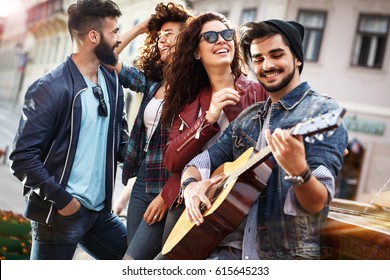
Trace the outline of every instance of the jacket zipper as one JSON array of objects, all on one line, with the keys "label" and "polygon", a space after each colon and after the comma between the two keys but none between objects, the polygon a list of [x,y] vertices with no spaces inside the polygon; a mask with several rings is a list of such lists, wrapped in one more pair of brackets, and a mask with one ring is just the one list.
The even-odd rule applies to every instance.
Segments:
[{"label": "jacket zipper", "polygon": [[[116,112],[118,104],[118,95],[119,90],[118,85],[119,85],[118,76],[115,70],[116,84],[116,96],[114,113],[113,118],[114,118],[113,125],[113,136],[112,142],[113,140],[112,151],[112,177],[112,193],[114,192],[115,186],[115,178],[114,173],[115,175],[114,164],[114,154],[116,142],[115,144],[116,124]],[[118,140],[118,144],[119,146],[120,136],[119,134]],[[118,133],[122,133],[121,131]],[[119,152],[119,148],[118,146],[118,150]]]},{"label": "jacket zipper", "polygon": [[76,95],[72,103],[71,123],[71,128],[69,141],[69,145],[67,153],[65,162],[63,171],[59,182],[60,182],[61,185],[63,179],[66,168],[69,158],[69,154],[71,149],[71,145],[73,136],[73,132],[74,116],[74,104],[77,98],[81,93],[81,92],[86,90],[88,88],[83,88],[85,89],[80,90]]},{"label": "jacket zipper", "polygon": [[[201,126],[197,131],[197,132],[190,137],[179,147],[178,147],[176,151],[179,152],[193,139],[196,138],[194,139],[199,139],[201,131],[209,126],[211,124],[208,124],[203,127]],[[201,125],[203,125],[204,121],[203,121]]]}]

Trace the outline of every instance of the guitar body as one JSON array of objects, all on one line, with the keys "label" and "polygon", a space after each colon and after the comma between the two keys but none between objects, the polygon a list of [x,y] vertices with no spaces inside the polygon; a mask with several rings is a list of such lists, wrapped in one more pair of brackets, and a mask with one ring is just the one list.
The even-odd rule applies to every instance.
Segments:
[{"label": "guitar body", "polygon": [[265,168],[258,165],[244,172],[241,176],[233,178],[230,177],[239,166],[246,164],[254,149],[250,148],[233,162],[222,164],[212,175],[212,177],[224,175],[227,178],[221,183],[225,185],[221,191],[217,193],[211,208],[204,212],[204,222],[199,227],[187,220],[186,215],[186,209],[182,214],[176,224],[163,247],[162,254],[171,259],[206,259],[222,239],[238,227],[248,214],[250,209],[264,188],[269,175],[263,169]]}]

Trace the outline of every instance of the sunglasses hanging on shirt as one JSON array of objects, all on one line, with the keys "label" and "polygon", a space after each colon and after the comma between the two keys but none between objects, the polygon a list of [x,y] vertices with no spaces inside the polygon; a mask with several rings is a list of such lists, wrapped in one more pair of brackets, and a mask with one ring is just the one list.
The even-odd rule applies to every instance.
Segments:
[{"label": "sunglasses hanging on shirt", "polygon": [[108,111],[107,106],[105,101],[104,96],[102,89],[98,84],[97,86],[93,87],[93,92],[94,96],[98,99],[99,103],[98,108],[97,107],[99,116],[106,117],[108,116]]}]

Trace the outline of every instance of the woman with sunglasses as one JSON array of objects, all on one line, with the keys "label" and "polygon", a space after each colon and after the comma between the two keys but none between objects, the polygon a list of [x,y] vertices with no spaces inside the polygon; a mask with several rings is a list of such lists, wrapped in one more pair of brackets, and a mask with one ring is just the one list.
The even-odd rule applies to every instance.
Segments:
[{"label": "woman with sunglasses", "polygon": [[[180,185],[181,172],[190,160],[217,140],[229,123],[237,117],[240,112],[255,102],[264,101],[267,97],[267,93],[258,82],[247,79],[242,72],[240,54],[235,32],[228,21],[221,13],[205,12],[193,19],[185,30],[179,35],[171,63],[166,68],[166,81],[169,87],[166,93],[165,102],[161,117],[162,126],[168,127],[172,125],[169,136],[169,141],[164,151],[164,162],[171,174],[161,193],[166,205],[170,207],[164,231],[164,242],[184,209],[185,205],[181,204]],[[187,186],[191,181],[181,183],[183,187]]]},{"label": "woman with sunglasses", "polygon": [[[191,12],[180,5],[173,3],[164,4],[160,3],[155,7],[155,12],[150,19],[140,23],[123,35],[121,50],[138,35],[147,32],[145,43],[140,57],[135,63],[138,67],[130,66],[125,63],[119,63],[115,69],[119,74],[119,78],[122,86],[144,95],[130,135],[124,162],[122,180],[125,188],[118,199],[114,204],[113,209],[119,215],[128,202],[127,216],[128,246],[124,259],[152,259],[160,251],[166,213],[168,208],[161,197],[160,192],[166,181],[169,174],[164,165],[162,159],[163,149],[168,139],[168,129],[161,126],[159,120],[166,88],[166,84],[163,78],[163,72],[168,62],[168,55],[176,40],[176,37],[191,17]],[[132,187],[127,184],[129,178],[137,177]]]}]

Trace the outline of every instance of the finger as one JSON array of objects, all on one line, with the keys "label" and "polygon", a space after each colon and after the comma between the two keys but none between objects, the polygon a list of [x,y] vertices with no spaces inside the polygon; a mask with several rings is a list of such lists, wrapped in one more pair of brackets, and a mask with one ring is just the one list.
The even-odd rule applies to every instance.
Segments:
[{"label": "finger", "polygon": [[224,175],[220,175],[222,176],[216,176],[209,179],[210,185],[210,186],[221,182],[224,178]]},{"label": "finger", "polygon": [[203,224],[203,216],[200,211],[199,206],[193,207],[195,206],[191,207],[191,215],[192,219],[195,223],[195,224],[199,226],[202,222]]},{"label": "finger", "polygon": [[193,222],[192,216],[190,212],[189,207],[186,207],[185,211],[186,213],[186,217],[188,221]]},{"label": "finger", "polygon": [[148,207],[145,212],[143,216],[143,217],[145,221],[151,219],[153,215],[151,210],[150,207]]},{"label": "finger", "polygon": [[159,222],[163,220],[165,216],[167,211],[163,210],[162,210],[159,215],[159,217],[157,221]]},{"label": "finger", "polygon": [[154,214],[152,218],[151,218],[149,223],[147,224],[152,225],[157,222],[158,222],[160,218],[159,214],[155,213],[157,214]]},{"label": "finger", "polygon": [[286,145],[286,142],[284,138],[283,133],[281,129],[276,129],[272,135],[271,136],[273,147],[274,151],[273,149],[274,154],[275,152],[279,154],[284,150],[284,145]]}]

